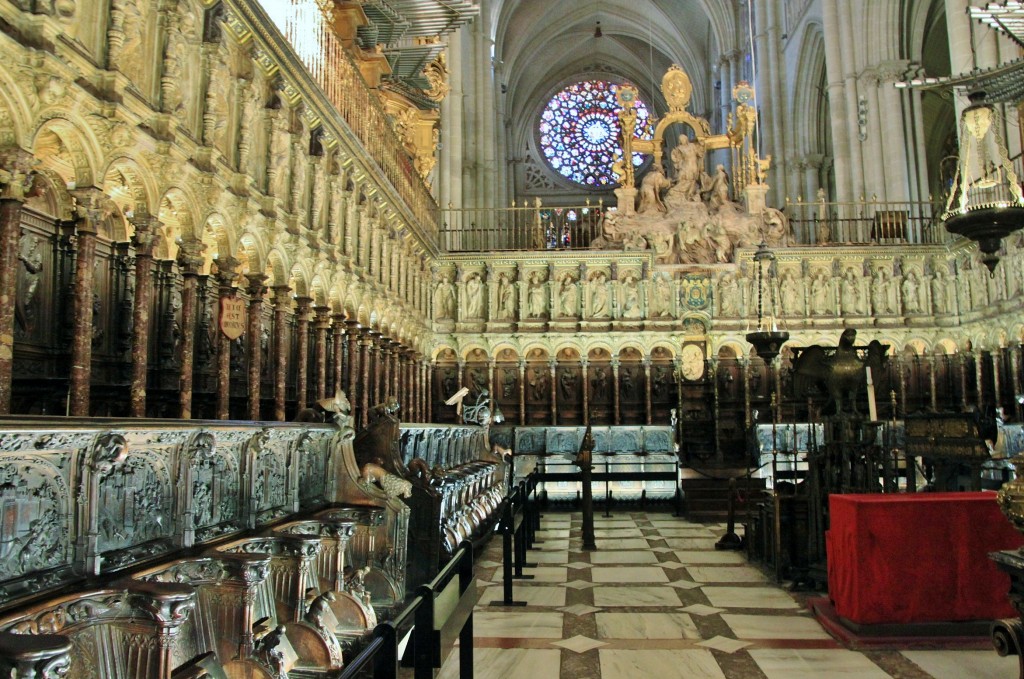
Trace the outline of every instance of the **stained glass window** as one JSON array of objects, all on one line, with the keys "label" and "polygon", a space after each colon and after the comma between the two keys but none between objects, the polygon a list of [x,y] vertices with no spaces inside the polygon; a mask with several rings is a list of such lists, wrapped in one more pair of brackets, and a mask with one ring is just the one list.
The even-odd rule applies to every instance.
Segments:
[{"label": "stained glass window", "polygon": [[[614,83],[598,80],[587,80],[565,87],[551,98],[541,114],[538,130],[540,135],[540,146],[547,162],[555,171],[574,182],[589,187],[600,188],[618,185],[611,167],[615,155],[622,153],[618,137],[618,119],[615,112],[618,107],[615,96],[618,86]],[[635,135],[650,140],[649,111],[638,97],[636,101],[637,117]],[[634,153],[632,161],[636,168],[645,161],[641,154]]]}]

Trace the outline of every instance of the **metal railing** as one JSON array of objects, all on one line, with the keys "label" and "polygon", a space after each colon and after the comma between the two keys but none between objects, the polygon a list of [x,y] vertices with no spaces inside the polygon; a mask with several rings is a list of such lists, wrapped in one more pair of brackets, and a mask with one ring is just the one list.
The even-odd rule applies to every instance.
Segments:
[{"label": "metal railing", "polygon": [[546,207],[539,204],[514,206],[507,208],[471,208],[442,210],[440,214],[440,248],[450,253],[495,251],[560,250],[590,249],[593,241],[601,234],[602,204],[564,207]]},{"label": "metal railing", "polygon": [[[371,635],[369,644],[357,655],[348,662],[338,679],[354,679],[371,676],[375,679],[393,679],[399,676],[399,665],[411,662],[415,679],[426,679],[434,676],[457,637],[459,641],[460,679],[473,679],[473,631],[472,612],[477,596],[473,579],[473,552],[471,543],[463,542],[449,562],[433,581],[419,587],[413,600],[392,620],[378,624]],[[402,641],[407,635],[411,635],[404,663],[399,651]]]},{"label": "metal railing", "polygon": [[[378,166],[422,227],[430,236],[437,237],[437,205],[415,168],[411,157],[392,126],[378,95],[368,88],[358,68],[338,37],[331,28],[316,0],[263,0],[258,4],[291,47],[300,62]],[[262,12],[252,12],[251,18],[260,21]]]},{"label": "metal railing", "polygon": [[790,221],[795,243],[802,245],[849,244],[943,244],[952,242],[953,238],[942,226],[940,218],[944,207],[938,202],[914,201],[882,201],[865,199],[853,202],[830,202],[823,200],[808,202],[787,200],[785,212]]}]

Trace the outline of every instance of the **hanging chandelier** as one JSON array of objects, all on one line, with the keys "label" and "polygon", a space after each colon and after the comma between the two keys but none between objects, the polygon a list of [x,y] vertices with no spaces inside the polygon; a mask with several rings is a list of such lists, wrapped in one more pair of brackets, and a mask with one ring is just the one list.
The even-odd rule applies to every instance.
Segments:
[{"label": "hanging chandelier", "polygon": [[1024,227],[1024,201],[1019,180],[1011,165],[1006,148],[999,134],[999,116],[994,107],[985,101],[986,93],[979,90],[969,94],[970,105],[963,111],[960,122],[958,163],[945,211],[941,217],[947,231],[967,238],[978,243],[984,263],[992,273],[999,260],[998,252],[1003,238]]},{"label": "hanging chandelier", "polygon": [[759,357],[768,364],[779,355],[782,346],[789,338],[789,332],[778,329],[776,310],[776,273],[774,265],[775,255],[768,247],[765,241],[762,241],[753,257],[755,264],[757,285],[756,330],[746,333],[746,339],[755,349]]}]

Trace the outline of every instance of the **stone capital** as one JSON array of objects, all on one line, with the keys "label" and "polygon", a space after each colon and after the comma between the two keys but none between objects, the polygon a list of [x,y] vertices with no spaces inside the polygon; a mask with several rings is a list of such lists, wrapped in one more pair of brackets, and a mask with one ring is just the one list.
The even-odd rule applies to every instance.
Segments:
[{"label": "stone capital", "polygon": [[32,154],[20,148],[13,148],[0,152],[0,199],[22,202],[26,199],[31,189],[34,177],[34,168],[37,162]]},{"label": "stone capital", "polygon": [[76,231],[81,234],[90,234],[95,235],[99,229],[99,225],[111,212],[111,203],[105,194],[98,188],[92,187],[75,190],[72,194],[75,203],[74,214]]},{"label": "stone capital", "polygon": [[264,274],[245,274],[246,284],[246,290],[250,297],[250,303],[261,302],[268,289],[266,283],[268,276]]},{"label": "stone capital", "polygon": [[206,247],[200,240],[194,239],[188,239],[179,243],[177,261],[179,268],[184,275],[196,275],[201,269],[204,261],[203,254]]}]

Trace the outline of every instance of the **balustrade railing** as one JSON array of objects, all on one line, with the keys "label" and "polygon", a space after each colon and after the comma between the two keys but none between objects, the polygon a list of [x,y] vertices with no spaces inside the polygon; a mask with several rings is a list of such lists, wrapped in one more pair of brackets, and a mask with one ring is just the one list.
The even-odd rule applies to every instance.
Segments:
[{"label": "balustrade railing", "polygon": [[247,5],[248,10],[242,13],[251,20],[275,26],[312,78],[385,175],[426,233],[436,240],[437,230],[437,205],[415,168],[412,159],[394,130],[377,94],[368,88],[356,64],[330,26],[316,0],[261,0],[258,7]]},{"label": "balustrade railing", "polygon": [[539,204],[496,208],[471,208],[442,210],[440,221],[440,245],[443,250],[452,253],[463,252],[549,250],[575,250],[592,248],[592,243],[600,234],[603,205],[593,205],[558,207],[547,207]]},{"label": "balustrade railing", "polygon": [[874,199],[851,202],[831,202],[822,200],[805,202],[798,199],[795,203],[787,200],[785,212],[790,221],[795,243],[800,245],[853,244],[946,244],[954,239],[942,226],[940,217],[944,207],[937,202],[915,201],[879,201]]}]

